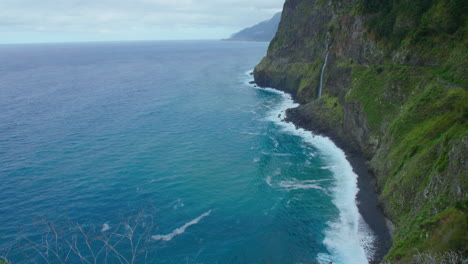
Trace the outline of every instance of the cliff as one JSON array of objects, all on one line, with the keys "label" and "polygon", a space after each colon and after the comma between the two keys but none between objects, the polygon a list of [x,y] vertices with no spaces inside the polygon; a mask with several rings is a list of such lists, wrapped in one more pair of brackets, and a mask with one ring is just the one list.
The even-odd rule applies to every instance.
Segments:
[{"label": "cliff", "polygon": [[227,40],[234,41],[251,41],[266,42],[270,42],[276,34],[281,17],[281,12],[276,14],[269,20],[261,22],[251,27],[242,30],[234,34]]},{"label": "cliff", "polygon": [[[467,256],[468,234],[468,199],[466,194],[468,183],[468,99],[467,51],[468,43],[466,18],[467,6],[463,0],[380,0],[286,0],[278,32],[270,44],[267,55],[254,70],[255,82],[262,87],[272,87],[289,92],[301,106],[288,111],[288,119],[297,125],[331,137],[346,149],[362,154],[368,161],[369,168],[375,176],[375,187],[379,195],[379,205],[395,226],[393,244],[385,259],[393,263],[409,263],[417,252],[430,252],[441,253],[452,250]],[[328,56],[323,78],[322,96],[318,99],[320,74],[328,52]]]}]

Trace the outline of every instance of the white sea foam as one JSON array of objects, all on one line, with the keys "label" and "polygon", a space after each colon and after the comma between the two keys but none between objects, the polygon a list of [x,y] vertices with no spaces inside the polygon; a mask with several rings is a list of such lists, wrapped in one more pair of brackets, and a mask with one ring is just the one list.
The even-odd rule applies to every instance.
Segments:
[{"label": "white sea foam", "polygon": [[267,184],[271,187],[276,187],[272,184],[272,180],[273,176],[277,176],[281,174],[282,172],[281,168],[277,168],[272,175],[268,175],[266,179],[265,180]]},{"label": "white sea foam", "polygon": [[276,172],[272,175],[268,175],[265,180],[265,181],[270,187],[277,188],[281,188],[285,189],[289,191],[291,190],[310,189],[316,189],[321,190],[327,193],[327,190],[320,186],[319,182],[327,181],[331,181],[327,179],[319,180],[303,180],[303,181],[296,179],[291,179],[279,181],[278,183],[273,184],[272,182],[273,176],[276,176],[280,174],[276,173]]},{"label": "white sea foam", "polygon": [[245,77],[246,78],[242,77],[244,84],[248,85],[249,86],[255,86],[249,82],[253,81],[253,74],[252,76],[253,70],[249,70],[245,72]]},{"label": "white sea foam", "polygon": [[180,198],[178,198],[175,202],[173,208],[175,210],[177,210],[179,208],[184,207],[184,204]]},{"label": "white sea foam", "polygon": [[169,241],[173,239],[176,236],[181,234],[185,232],[185,231],[189,226],[194,225],[198,223],[205,217],[211,214],[211,210],[209,210],[196,218],[188,222],[181,227],[177,228],[170,233],[165,235],[156,235],[152,236],[152,239],[157,240]]},{"label": "white sea foam", "polygon": [[268,186],[269,184],[270,187],[274,187],[271,182],[272,182],[272,177],[270,174],[265,180]]},{"label": "white sea foam", "polygon": [[109,230],[110,230],[110,226],[107,221],[106,223],[104,223],[102,227],[101,232],[105,232]]},{"label": "white sea foam", "polygon": [[259,152],[264,155],[277,156],[293,156],[289,153],[272,153],[261,151],[263,152]]},{"label": "white sea foam", "polygon": [[[301,128],[297,129],[293,124],[284,122],[285,111],[289,108],[297,107],[290,95],[283,92],[268,88],[262,90],[282,95],[283,99],[276,109],[272,110],[266,118],[282,127],[283,132],[299,136],[307,143],[312,145],[317,148],[322,159],[328,164],[333,165],[326,168],[332,172],[334,177],[334,185],[331,190],[332,197],[332,201],[339,210],[339,217],[328,222],[328,227],[325,233],[324,243],[331,255],[323,253],[318,254],[317,259],[318,263],[353,264],[358,264],[367,263],[373,254],[373,244],[374,238],[372,233],[363,220],[359,212],[356,202],[356,196],[358,191],[357,180],[357,176],[354,172],[343,151],[336,146],[329,138],[316,135]],[[294,181],[283,181],[280,185],[291,188],[309,188],[324,189],[317,184],[318,183]],[[271,177],[267,183],[271,184]]]},{"label": "white sea foam", "polygon": [[370,228],[360,214],[358,228],[359,229],[358,233],[359,237],[359,243],[366,253],[367,259],[372,259],[375,255],[376,251],[375,244],[375,239],[376,239]]},{"label": "white sea foam", "polygon": [[248,132],[239,132],[242,134],[257,136],[264,136],[267,134],[262,133]]},{"label": "white sea foam", "polygon": [[279,147],[279,143],[276,138],[269,136],[269,137],[273,142],[275,146],[275,150],[276,149]]},{"label": "white sea foam", "polygon": [[283,95],[289,95],[281,91],[275,89],[269,88],[267,88],[253,87],[259,90],[265,91],[276,94]]},{"label": "white sea foam", "polygon": [[315,183],[311,183],[311,181],[300,181],[296,179],[294,179],[290,180],[280,181],[278,184],[279,187],[285,188],[289,190],[309,189],[313,189],[324,190],[319,184]]}]

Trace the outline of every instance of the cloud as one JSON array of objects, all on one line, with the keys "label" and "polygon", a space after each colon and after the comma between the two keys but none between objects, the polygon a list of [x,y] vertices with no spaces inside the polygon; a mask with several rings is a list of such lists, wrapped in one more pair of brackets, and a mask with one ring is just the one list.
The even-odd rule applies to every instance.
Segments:
[{"label": "cloud", "polygon": [[30,32],[103,33],[128,34],[132,32],[159,31],[170,29],[178,30],[187,29],[195,30],[198,28],[205,31],[212,28],[219,32],[222,27],[228,36],[235,29],[241,29],[269,18],[275,13],[281,10],[284,0],[40,0],[0,0],[0,31],[17,32]]}]

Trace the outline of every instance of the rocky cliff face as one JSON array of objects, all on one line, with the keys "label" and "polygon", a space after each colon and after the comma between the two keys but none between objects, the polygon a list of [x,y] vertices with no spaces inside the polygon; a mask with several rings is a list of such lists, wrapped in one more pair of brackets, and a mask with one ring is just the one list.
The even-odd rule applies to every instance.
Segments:
[{"label": "rocky cliff face", "polygon": [[[286,0],[278,33],[270,44],[267,55],[254,70],[255,81],[261,87],[272,87],[289,92],[302,106],[288,111],[288,118],[298,125],[332,137],[347,149],[362,153],[369,161],[370,168],[374,173],[382,207],[385,213],[396,226],[393,246],[385,259],[395,262],[408,263],[417,252],[454,250],[466,255],[468,242],[467,229],[468,200],[466,192],[468,185],[468,112],[467,45],[466,4],[458,0],[373,1],[369,0]],[[323,96],[317,100],[317,89],[326,52],[329,56],[324,78]]]}]

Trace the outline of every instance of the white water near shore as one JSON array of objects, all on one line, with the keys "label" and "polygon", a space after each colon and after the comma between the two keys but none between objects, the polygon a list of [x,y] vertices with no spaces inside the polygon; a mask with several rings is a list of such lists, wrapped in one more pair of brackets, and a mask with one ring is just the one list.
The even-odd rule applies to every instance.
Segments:
[{"label": "white water near shore", "polygon": [[194,225],[198,223],[205,217],[211,214],[211,210],[209,210],[196,218],[186,223],[182,226],[173,230],[171,233],[164,235],[155,235],[151,237],[155,240],[158,240],[169,241],[173,238],[178,235],[183,234],[188,227]]},{"label": "white water near shore", "polygon": [[[358,176],[354,173],[351,165],[348,161],[344,152],[333,143],[329,138],[316,135],[301,128],[296,128],[294,124],[288,123],[283,120],[286,116],[286,110],[298,106],[289,94],[270,88],[258,88],[254,86],[252,87],[268,92],[278,94],[282,96],[282,101],[276,108],[272,109],[267,119],[273,122],[281,127],[285,133],[292,134],[301,137],[304,142],[317,148],[327,164],[330,165],[326,168],[333,172],[334,182],[333,187],[328,191],[331,193],[333,204],[339,209],[339,218],[328,221],[328,228],[325,232],[325,238],[323,242],[331,254],[321,253],[317,255],[317,261],[322,264],[334,263],[351,264],[357,264],[368,263],[373,256],[374,252],[374,236],[360,214],[356,202],[356,196],[359,190],[357,184],[357,180]],[[309,187],[321,188],[318,183],[314,183]]]}]

